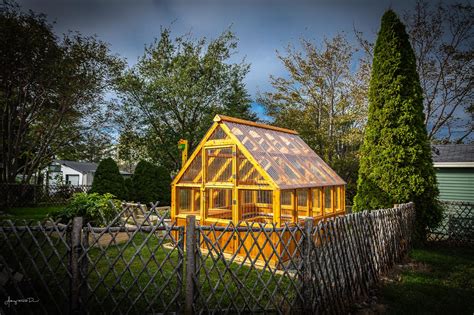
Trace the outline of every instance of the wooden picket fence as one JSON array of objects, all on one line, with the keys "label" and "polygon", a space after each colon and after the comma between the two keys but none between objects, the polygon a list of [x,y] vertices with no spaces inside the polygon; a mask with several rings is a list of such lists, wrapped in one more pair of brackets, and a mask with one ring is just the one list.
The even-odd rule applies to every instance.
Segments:
[{"label": "wooden picket fence", "polygon": [[0,297],[11,300],[23,299],[30,302],[0,304],[0,313],[120,313],[254,313],[340,313],[348,310],[353,303],[365,297],[383,273],[404,256],[410,247],[415,215],[413,203],[408,203],[393,208],[352,214],[317,223],[309,218],[301,225],[279,227],[272,225],[242,223],[238,225],[218,226],[196,226],[194,217],[188,217],[186,230],[167,221],[154,206],[148,209],[135,205],[132,212],[127,204],[111,224],[105,227],[94,227],[78,218],[66,223],[52,221],[21,224],[7,221],[0,224]]}]

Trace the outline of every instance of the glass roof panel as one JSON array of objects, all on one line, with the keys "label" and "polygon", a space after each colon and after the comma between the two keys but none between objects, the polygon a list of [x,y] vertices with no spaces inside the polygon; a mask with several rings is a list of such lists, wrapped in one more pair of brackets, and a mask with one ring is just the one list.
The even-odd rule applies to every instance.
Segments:
[{"label": "glass roof panel", "polygon": [[238,123],[229,121],[223,121],[254,158],[271,177],[281,189],[288,189],[347,184],[296,134],[292,134],[281,131],[267,129]]}]

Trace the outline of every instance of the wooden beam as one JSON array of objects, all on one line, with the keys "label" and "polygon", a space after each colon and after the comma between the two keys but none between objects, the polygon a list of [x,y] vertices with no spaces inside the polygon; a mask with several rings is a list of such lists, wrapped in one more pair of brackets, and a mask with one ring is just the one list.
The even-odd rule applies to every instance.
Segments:
[{"label": "wooden beam", "polygon": [[278,127],[266,124],[257,123],[250,121],[232,117],[221,115],[217,115],[214,117],[214,121],[217,122],[226,121],[241,124],[247,125],[260,128],[278,131],[291,134],[298,134],[298,132],[294,130]]},{"label": "wooden beam", "polygon": [[170,216],[172,221],[175,220],[177,213],[176,195],[177,190],[175,185],[173,183],[171,186],[171,211]]},{"label": "wooden beam", "polygon": [[292,195],[292,202],[293,206],[292,213],[292,222],[297,223],[298,223],[298,208],[297,197],[297,193],[296,188],[294,191],[293,189],[291,193]]},{"label": "wooden beam", "polygon": [[174,185],[176,187],[201,187],[201,184],[199,183],[179,183]]},{"label": "wooden beam", "polygon": [[219,146],[229,146],[234,144],[234,142],[232,140],[228,139],[221,139],[219,140],[209,140],[203,145],[206,147],[210,147],[210,146],[214,147]]},{"label": "wooden beam", "polygon": [[312,217],[313,211],[312,212],[313,203],[312,192],[312,188],[310,188],[309,187],[308,192],[307,207],[308,205],[307,215],[308,217]]},{"label": "wooden beam", "polygon": [[273,213],[273,222],[278,226],[276,227],[281,227],[281,191],[278,189],[272,190]]},{"label": "wooden beam", "polygon": [[[237,148],[234,144],[232,147],[232,156],[233,154],[232,161],[232,181],[233,185],[232,194],[232,219],[233,223],[237,225],[238,223],[241,219],[241,215],[239,207],[239,192],[237,182],[238,184],[237,157]],[[235,248],[239,245],[235,243],[234,243],[234,248]],[[237,239],[236,241],[233,242],[237,242]]]}]

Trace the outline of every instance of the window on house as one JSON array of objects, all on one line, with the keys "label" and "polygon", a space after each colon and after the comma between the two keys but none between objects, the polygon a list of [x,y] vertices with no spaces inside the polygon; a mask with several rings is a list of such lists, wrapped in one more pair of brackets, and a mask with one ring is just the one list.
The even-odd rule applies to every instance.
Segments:
[{"label": "window on house", "polygon": [[70,185],[77,186],[80,184],[79,181],[79,175],[66,175],[66,183]]}]

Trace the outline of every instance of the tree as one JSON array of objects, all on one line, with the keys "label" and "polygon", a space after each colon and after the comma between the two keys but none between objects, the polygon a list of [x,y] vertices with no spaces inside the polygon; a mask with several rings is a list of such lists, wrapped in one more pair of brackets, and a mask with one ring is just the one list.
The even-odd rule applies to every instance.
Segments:
[{"label": "tree", "polygon": [[[411,44],[414,50],[421,86],[423,90],[425,119],[428,131],[428,137],[431,141],[460,143],[464,141],[472,141],[473,126],[472,121],[473,117],[472,108],[474,93],[474,34],[473,30],[474,22],[474,12],[472,4],[444,4],[440,2],[434,6],[424,1],[418,1],[414,10],[404,14],[404,19]],[[373,45],[363,37],[362,33],[356,32],[362,46],[369,56],[373,56]]]},{"label": "tree", "polygon": [[163,167],[157,166],[149,162],[141,160],[137,165],[132,179],[133,195],[133,200],[138,202],[147,203],[159,201],[161,205],[168,205],[170,201],[171,190],[170,192],[171,178],[169,172]]},{"label": "tree", "polygon": [[[248,70],[248,64],[234,64],[227,62],[237,44],[235,36],[229,31],[224,32],[216,39],[208,42],[205,38],[195,41],[185,36],[172,40],[169,29],[164,29],[159,39],[145,49],[145,53],[136,66],[125,71],[118,85],[118,89],[122,102],[119,109],[119,118],[122,129],[131,128],[140,137],[146,140],[147,153],[151,160],[171,171],[177,170],[181,161],[177,143],[180,138],[188,139],[191,150],[196,146],[209,127],[215,114],[222,113],[250,119],[255,119],[250,110],[250,103],[242,81]],[[135,117],[132,121],[125,117]]]},{"label": "tree", "polygon": [[110,55],[107,45],[93,37],[85,37],[75,33],[66,34],[61,40],[53,34],[52,27],[46,20],[45,15],[38,15],[32,12],[23,13],[18,6],[7,2],[0,6],[0,166],[0,182],[13,182],[20,177],[23,182],[28,182],[36,172],[46,166],[63,147],[81,135],[86,128],[87,120],[97,112],[103,103],[103,92],[109,87],[111,82],[122,66],[122,62],[116,57]]},{"label": "tree", "polygon": [[289,46],[286,51],[286,55],[277,54],[288,72],[289,77],[271,77],[271,81],[274,91],[265,93],[257,100],[265,106],[267,115],[273,118],[276,125],[297,130],[308,145],[332,166],[348,183],[348,193],[349,197],[353,196],[357,177],[358,161],[357,152],[362,141],[362,131],[366,109],[366,100],[363,96],[366,86],[365,82],[368,78],[365,63],[360,62],[356,73],[352,73],[354,49],[341,34],[331,39],[325,39],[321,48],[306,40],[301,41],[302,50]]},{"label": "tree", "polygon": [[110,193],[120,199],[127,199],[127,194],[123,178],[119,171],[118,167],[115,161],[111,158],[106,158],[100,162],[95,173],[90,193],[97,193],[101,194]]},{"label": "tree", "polygon": [[427,226],[432,227],[436,225],[440,217],[436,199],[438,192],[435,175],[423,112],[423,95],[416,69],[416,60],[403,24],[392,10],[388,10],[382,17],[381,26],[375,46],[369,90],[369,114],[361,154],[357,193],[354,199],[354,211],[367,209],[388,208],[396,204],[414,201],[416,206],[418,227],[422,233]]},{"label": "tree", "polygon": [[133,174],[134,166],[137,165],[141,158],[147,156],[146,147],[146,139],[137,134],[132,128],[126,126],[120,134],[117,147],[118,147],[118,164],[126,170]]}]

